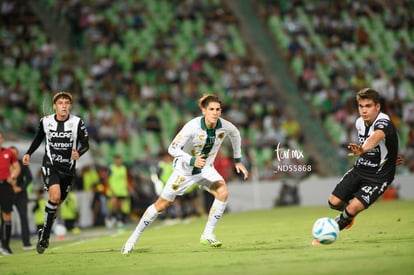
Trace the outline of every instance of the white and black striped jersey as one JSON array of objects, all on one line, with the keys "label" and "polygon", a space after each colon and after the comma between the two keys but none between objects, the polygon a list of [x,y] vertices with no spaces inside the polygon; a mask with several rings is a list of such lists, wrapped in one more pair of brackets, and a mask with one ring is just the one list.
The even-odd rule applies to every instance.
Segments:
[{"label": "white and black striped jersey", "polygon": [[356,127],[358,134],[359,144],[363,144],[368,137],[372,135],[374,131],[379,130],[383,131],[385,134],[385,139],[381,140],[377,146],[369,152],[362,154],[357,160],[354,166],[354,169],[359,175],[372,181],[381,182],[381,183],[386,182],[391,183],[394,178],[396,167],[396,161],[398,153],[398,136],[395,127],[388,116],[384,113],[380,112],[375,120],[371,125],[367,126],[361,117],[356,120]]},{"label": "white and black striped jersey", "polygon": [[203,115],[202,117],[197,117],[187,122],[171,143],[167,151],[174,157],[174,168],[182,174],[185,175],[192,175],[200,173],[201,169],[193,167],[196,155],[204,155],[206,160],[205,166],[213,166],[216,155],[221,145],[227,136],[229,137],[232,145],[234,160],[236,162],[240,162],[242,157],[241,148],[241,138],[240,133],[234,124],[224,119],[220,118],[215,129],[207,129]]},{"label": "white and black striped jersey", "polygon": [[55,113],[51,115],[45,116],[41,119],[37,134],[27,152],[30,155],[34,153],[45,138],[45,153],[43,159],[43,166],[48,168],[52,166],[63,174],[73,175],[75,168],[75,160],[72,159],[72,149],[76,149],[79,153],[79,155],[83,155],[89,148],[88,133],[85,124],[82,119],[74,115],[69,115],[68,119],[64,121],[60,121],[56,120]]}]

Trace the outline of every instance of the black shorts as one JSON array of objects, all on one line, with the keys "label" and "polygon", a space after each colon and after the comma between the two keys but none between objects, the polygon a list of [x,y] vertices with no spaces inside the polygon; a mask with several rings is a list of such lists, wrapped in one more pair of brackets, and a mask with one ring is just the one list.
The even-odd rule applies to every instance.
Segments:
[{"label": "black shorts", "polygon": [[388,182],[380,183],[368,180],[360,176],[352,169],[344,175],[338,184],[337,184],[332,193],[334,195],[343,201],[348,202],[354,198],[356,198],[367,208],[377,200],[384,192],[387,188],[390,183]]},{"label": "black shorts", "polygon": [[71,189],[74,176],[65,174],[60,172],[56,169],[52,167],[47,167],[43,166],[41,170],[42,172],[44,183],[44,190],[48,191],[50,186],[55,184],[59,184],[60,186],[61,193],[61,197],[60,199],[62,203],[66,198]]},{"label": "black shorts", "polygon": [[14,196],[13,186],[4,180],[0,182],[0,207],[2,212],[8,213],[12,212],[13,208]]}]

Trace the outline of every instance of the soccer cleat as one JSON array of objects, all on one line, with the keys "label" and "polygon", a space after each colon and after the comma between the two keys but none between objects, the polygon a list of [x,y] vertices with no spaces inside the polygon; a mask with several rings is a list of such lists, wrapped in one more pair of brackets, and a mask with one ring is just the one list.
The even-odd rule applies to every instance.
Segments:
[{"label": "soccer cleat", "polygon": [[10,247],[7,246],[7,247],[2,246],[1,249],[1,253],[6,256],[7,255],[12,255],[13,253],[10,248]]},{"label": "soccer cleat", "polygon": [[220,241],[216,240],[214,235],[206,236],[202,235],[200,239],[200,244],[205,245],[209,245],[211,247],[217,248],[222,246],[222,243]]},{"label": "soccer cleat", "polygon": [[49,244],[49,242],[46,238],[46,240],[42,239],[42,235],[43,229],[39,229],[38,234],[38,241],[36,247],[36,251],[37,249],[38,254],[43,254],[46,248],[48,248]]},{"label": "soccer cleat", "polygon": [[314,239],[314,241],[313,239],[311,244],[313,245],[311,246],[321,246],[322,245],[319,241]]},{"label": "soccer cleat", "polygon": [[355,219],[355,217],[353,217],[351,221],[344,229],[349,229],[353,226]]},{"label": "soccer cleat", "polygon": [[335,218],[335,221],[338,223],[340,231],[341,230],[345,229],[349,229],[353,226],[355,218],[356,217],[351,217],[347,219],[342,218],[342,213]]},{"label": "soccer cleat", "polygon": [[132,251],[134,247],[134,243],[128,242],[127,241],[123,247],[122,246],[121,253],[125,255],[127,254],[130,254]]}]

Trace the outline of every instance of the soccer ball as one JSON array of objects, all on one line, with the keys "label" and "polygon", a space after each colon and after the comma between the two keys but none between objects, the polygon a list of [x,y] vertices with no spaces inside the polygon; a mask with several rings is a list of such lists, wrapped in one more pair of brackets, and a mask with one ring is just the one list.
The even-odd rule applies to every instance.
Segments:
[{"label": "soccer ball", "polygon": [[337,223],[334,219],[328,217],[324,217],[317,220],[316,220],[313,226],[312,232],[314,239],[318,241],[322,244],[330,244],[336,241],[339,236],[339,231],[340,233],[339,227]]},{"label": "soccer ball", "polygon": [[56,224],[54,227],[54,232],[56,236],[60,237],[64,237],[66,235],[67,231],[66,227],[64,225],[60,224]]}]

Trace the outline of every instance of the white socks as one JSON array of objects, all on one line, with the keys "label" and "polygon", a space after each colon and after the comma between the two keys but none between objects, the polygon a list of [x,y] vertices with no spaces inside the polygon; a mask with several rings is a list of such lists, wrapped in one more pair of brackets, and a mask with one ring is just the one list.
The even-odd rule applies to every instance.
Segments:
[{"label": "white socks", "polygon": [[147,209],[141,218],[139,222],[131,236],[129,238],[127,242],[135,244],[145,229],[156,219],[159,214],[152,203]]},{"label": "white socks", "polygon": [[[160,213],[155,209],[154,204],[151,204],[147,209],[141,218],[139,222],[134,231],[127,241],[129,243],[135,244],[145,229],[157,218]],[[227,206],[227,202],[223,202],[215,199],[210,209],[208,219],[203,234],[205,236],[209,236],[213,235],[213,232],[218,222],[221,218]]]},{"label": "white socks", "polygon": [[227,202],[223,202],[216,199],[215,199],[210,209],[208,219],[203,234],[204,236],[208,236],[213,235],[213,232],[216,226],[216,225],[221,218],[226,208],[227,204]]}]

